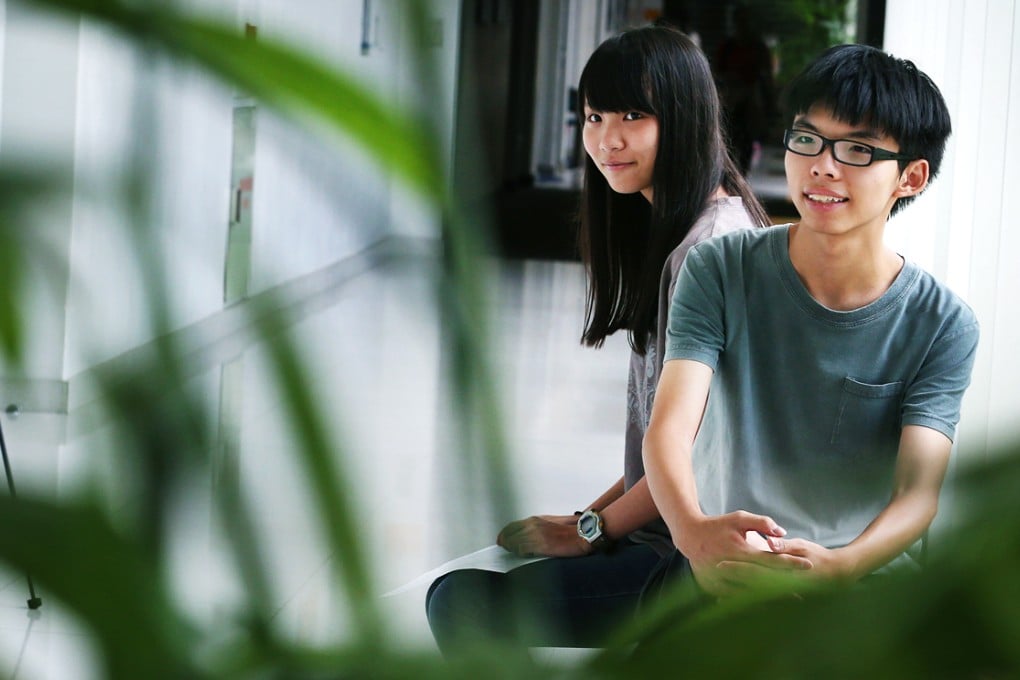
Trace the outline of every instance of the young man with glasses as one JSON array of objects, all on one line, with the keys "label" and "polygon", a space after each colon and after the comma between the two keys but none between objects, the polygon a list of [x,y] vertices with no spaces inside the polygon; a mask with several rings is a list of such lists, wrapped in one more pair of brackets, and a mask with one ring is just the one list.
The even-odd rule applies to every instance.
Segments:
[{"label": "young man with glasses", "polygon": [[882,237],[888,218],[920,194],[939,170],[950,127],[949,112],[935,84],[912,64],[866,46],[843,45],[824,52],[790,85],[788,103],[794,115],[785,136],[787,181],[801,221],[790,226],[736,232],[695,246],[687,256],[672,302],[665,362],[644,444],[644,461],[649,487],[679,551],[673,563],[690,570],[702,590],[717,597],[740,591],[775,569],[805,580],[851,582],[898,565],[916,568],[919,544],[933,519],[977,345],[978,324],[971,310],[942,284],[886,246]]}]

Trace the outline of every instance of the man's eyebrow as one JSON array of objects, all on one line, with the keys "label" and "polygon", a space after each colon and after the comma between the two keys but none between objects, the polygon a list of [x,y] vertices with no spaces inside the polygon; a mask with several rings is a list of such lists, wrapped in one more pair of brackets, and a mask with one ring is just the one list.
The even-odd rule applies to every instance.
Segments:
[{"label": "man's eyebrow", "polygon": [[[879,141],[882,135],[875,128],[863,128],[850,131],[844,134],[840,139],[859,139],[875,141]],[[811,123],[806,118],[800,117],[793,122],[794,127],[808,130],[813,132],[820,133],[819,129]]]}]

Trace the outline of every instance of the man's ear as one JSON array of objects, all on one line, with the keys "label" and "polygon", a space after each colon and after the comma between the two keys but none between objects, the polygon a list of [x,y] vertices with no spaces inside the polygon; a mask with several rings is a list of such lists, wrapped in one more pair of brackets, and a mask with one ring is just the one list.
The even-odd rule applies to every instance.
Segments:
[{"label": "man's ear", "polygon": [[894,196],[898,198],[910,196],[915,196],[923,191],[927,184],[929,179],[929,162],[925,159],[919,159],[910,162],[902,172]]}]

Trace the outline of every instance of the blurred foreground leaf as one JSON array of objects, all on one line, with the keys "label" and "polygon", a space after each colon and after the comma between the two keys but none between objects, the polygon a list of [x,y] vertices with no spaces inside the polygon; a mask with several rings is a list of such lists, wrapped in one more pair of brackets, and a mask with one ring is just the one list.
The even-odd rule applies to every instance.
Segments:
[{"label": "blurred foreground leaf", "polygon": [[343,72],[329,67],[309,55],[282,43],[261,38],[255,40],[244,37],[239,27],[233,28],[175,11],[172,3],[128,2],[117,0],[31,0],[37,5],[86,15],[120,29],[128,39],[141,46],[157,46],[175,58],[197,64],[209,72],[240,88],[260,101],[294,114],[314,117],[335,129],[344,131],[380,162],[381,166],[427,198],[437,200],[442,199],[443,173],[437,171],[439,151],[424,125]]},{"label": "blurred foreground leaf", "polygon": [[196,639],[193,631],[177,613],[169,600],[159,571],[154,564],[145,559],[139,546],[115,530],[97,506],[85,503],[66,503],[59,506],[32,498],[0,496],[0,514],[4,519],[4,530],[0,532],[0,552],[11,566],[25,570],[78,617],[95,637],[109,677],[118,679],[203,677],[189,658]]},{"label": "blurred foreground leaf", "polygon": [[865,585],[824,590],[799,599],[788,596],[761,596],[715,606],[690,616],[690,585],[681,585],[582,671],[602,677],[647,676],[670,667],[684,676],[722,678],[1006,678],[1020,675],[1020,495],[1020,455],[1013,453],[965,472],[959,480],[960,503],[966,506],[954,531],[938,538],[928,566],[921,573],[874,577]]},{"label": "blurred foreground leaf", "polygon": [[33,206],[65,192],[68,186],[66,177],[49,169],[28,170],[3,165],[0,169],[0,349],[6,358],[15,364],[21,359],[23,350],[23,311],[27,259],[35,255],[44,266],[56,265],[44,239],[32,231],[37,225],[31,215]]},{"label": "blurred foreground leaf", "polygon": [[308,369],[283,328],[284,316],[280,313],[273,313],[270,300],[262,300],[270,311],[258,316],[262,338],[266,339],[279,395],[284,406],[298,444],[296,451],[304,468],[306,482],[327,540],[333,564],[354,611],[354,621],[361,643],[369,650],[384,644],[383,625],[380,617],[376,590],[371,578],[366,552],[358,533],[358,514],[353,504],[351,485],[338,461],[343,461],[345,452],[333,447],[323,412],[313,396]]}]

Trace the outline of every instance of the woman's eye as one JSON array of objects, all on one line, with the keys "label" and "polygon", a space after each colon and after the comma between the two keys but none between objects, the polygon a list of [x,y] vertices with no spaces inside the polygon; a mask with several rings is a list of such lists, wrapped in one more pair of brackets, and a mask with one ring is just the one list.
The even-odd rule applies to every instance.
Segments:
[{"label": "woman's eye", "polygon": [[596,113],[589,113],[586,117],[586,122],[591,123],[596,123],[601,122],[601,116]]},{"label": "woman's eye", "polygon": [[632,111],[625,114],[624,119],[627,120],[637,120],[645,117],[645,115],[641,112],[636,111]]}]

